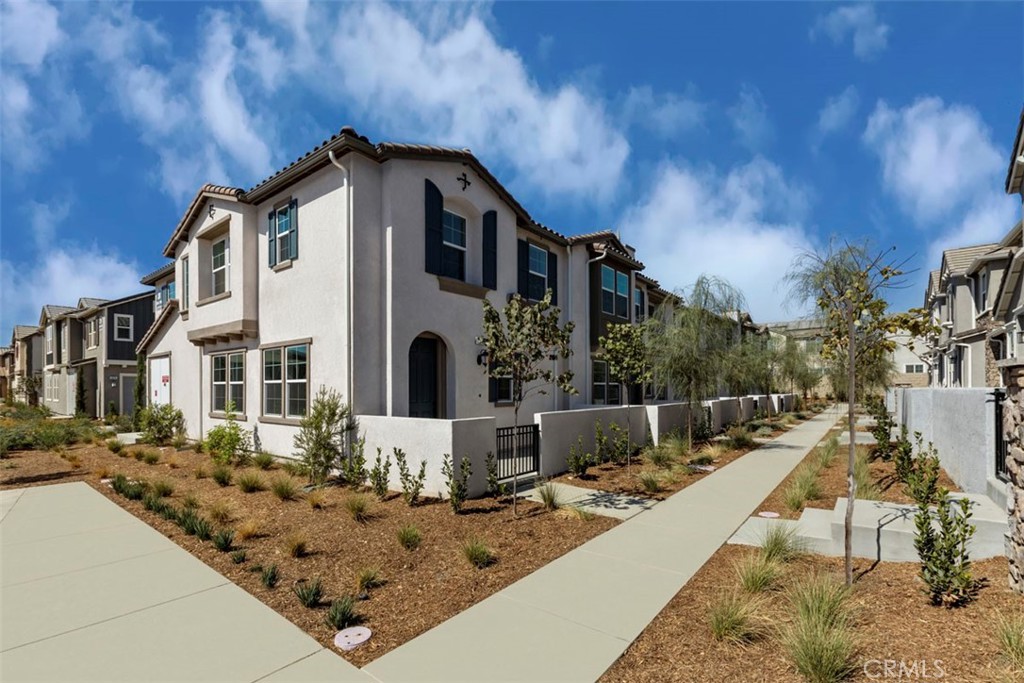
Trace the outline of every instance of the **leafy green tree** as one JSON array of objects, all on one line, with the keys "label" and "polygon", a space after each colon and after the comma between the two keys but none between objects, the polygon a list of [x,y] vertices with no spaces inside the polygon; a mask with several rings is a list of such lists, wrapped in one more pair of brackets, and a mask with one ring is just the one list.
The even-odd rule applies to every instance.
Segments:
[{"label": "leafy green tree", "polygon": [[308,414],[300,421],[300,429],[293,439],[294,445],[302,460],[309,470],[310,483],[318,485],[326,481],[332,468],[340,466],[342,457],[346,450],[348,437],[357,427],[348,404],[344,402],[337,391],[321,386],[311,405]]},{"label": "leafy green tree", "polygon": [[904,277],[903,262],[888,261],[891,249],[873,253],[868,244],[843,243],[840,247],[834,240],[825,250],[817,252],[808,251],[796,257],[787,276],[790,286],[790,300],[804,304],[813,302],[823,320],[825,331],[821,354],[827,361],[840,364],[845,362],[849,428],[847,505],[845,523],[845,569],[847,585],[852,585],[852,525],[856,486],[855,470],[856,456],[855,440],[856,424],[855,404],[857,399],[858,370],[863,378],[865,371],[877,372],[879,365],[892,351],[895,345],[887,335],[904,329],[914,336],[924,336],[932,327],[922,309],[913,309],[906,313],[887,313],[887,303],[880,293],[901,285]]},{"label": "leafy green tree", "polygon": [[702,401],[717,392],[732,349],[739,340],[736,321],[730,319],[730,313],[743,310],[743,295],[725,280],[702,274],[690,287],[669,298],[645,323],[650,364],[657,379],[671,385],[677,394],[688,402],[687,434],[689,447],[693,445],[693,430],[695,419],[703,418]]},{"label": "leafy green tree", "polygon": [[[552,361],[568,359],[572,352],[570,344],[574,324],[571,320],[563,326],[559,325],[560,308],[551,305],[551,292],[549,289],[541,301],[530,303],[517,294],[512,296],[500,312],[485,298],[483,302],[482,334],[475,341],[486,349],[490,374],[495,377],[508,378],[511,384],[514,426],[519,427],[519,412],[524,400],[531,394],[546,394],[548,386],[552,385],[569,394],[578,393],[572,384],[573,374],[570,369],[558,374],[552,367]],[[516,498],[518,475],[513,477],[513,515],[517,514]],[[513,456],[518,462],[518,438],[513,443]]]},{"label": "leafy green tree", "polygon": [[626,463],[628,471],[632,450],[632,443],[630,439],[631,417],[631,387],[638,385],[642,386],[652,382],[653,374],[646,342],[646,332],[643,327],[631,324],[613,324],[608,326],[606,335],[599,338],[600,356],[606,362],[608,374],[613,381],[625,385],[627,416],[626,440],[627,444]]}]

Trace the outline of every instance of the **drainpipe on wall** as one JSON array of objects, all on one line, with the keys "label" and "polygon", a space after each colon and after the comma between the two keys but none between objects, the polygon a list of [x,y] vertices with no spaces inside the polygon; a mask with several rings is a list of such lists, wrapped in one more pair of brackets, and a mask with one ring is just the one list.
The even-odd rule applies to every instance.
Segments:
[{"label": "drainpipe on wall", "polygon": [[354,260],[352,256],[353,227],[352,190],[352,173],[336,157],[333,150],[328,150],[328,157],[332,164],[344,173],[346,192],[346,255],[347,269],[346,273],[347,281],[346,303],[347,309],[346,314],[347,367],[348,401],[355,411],[354,382],[353,316],[353,305],[354,299],[352,290],[354,278]]}]

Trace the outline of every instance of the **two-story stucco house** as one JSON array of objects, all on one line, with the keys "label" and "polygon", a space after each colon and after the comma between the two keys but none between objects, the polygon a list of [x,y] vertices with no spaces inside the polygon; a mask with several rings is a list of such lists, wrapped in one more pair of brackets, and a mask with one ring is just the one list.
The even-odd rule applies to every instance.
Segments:
[{"label": "two-story stucco house", "polygon": [[14,400],[35,405],[40,398],[40,392],[31,391],[27,378],[41,378],[43,365],[43,344],[41,331],[37,326],[15,325],[12,332],[11,343],[13,354],[12,393]]},{"label": "two-story stucco house", "polygon": [[576,397],[556,391],[532,396],[522,410],[524,415],[597,403],[617,403],[625,399],[593,352],[608,323],[638,320],[668,294],[641,273],[643,263],[610,231],[568,238],[538,223],[469,150],[393,143],[373,144],[350,128],[344,130],[250,190],[210,185],[201,188],[173,231],[163,254],[173,260],[147,281],[167,296],[138,350],[147,354],[148,398],[153,403],[171,402],[184,412],[190,435],[197,437],[225,419],[229,406],[270,452],[290,454],[297,426],[321,385],[338,390],[356,414],[447,419],[494,416],[500,425],[512,423],[509,383],[488,376],[486,357],[478,343],[484,298],[500,308],[514,292],[535,301],[549,289],[565,320],[576,322],[568,366],[575,374]]},{"label": "two-story stucco house", "polygon": [[7,401],[13,400],[12,390],[13,386],[13,380],[15,376],[14,367],[14,351],[12,346],[0,347],[0,400]]}]

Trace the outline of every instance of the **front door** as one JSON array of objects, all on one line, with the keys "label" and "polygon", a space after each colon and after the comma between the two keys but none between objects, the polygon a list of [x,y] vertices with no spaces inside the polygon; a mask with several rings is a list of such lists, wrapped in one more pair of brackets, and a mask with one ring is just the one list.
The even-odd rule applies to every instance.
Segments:
[{"label": "front door", "polygon": [[120,378],[120,389],[121,415],[132,415],[134,411],[134,397],[136,381],[136,375],[132,375],[122,374]]},{"label": "front door", "polygon": [[409,353],[409,417],[439,418],[438,403],[438,339],[430,337],[417,337],[412,344]]},{"label": "front door", "polygon": [[149,386],[149,404],[154,406],[170,403],[170,357],[164,357],[154,358],[150,359],[148,380]]}]

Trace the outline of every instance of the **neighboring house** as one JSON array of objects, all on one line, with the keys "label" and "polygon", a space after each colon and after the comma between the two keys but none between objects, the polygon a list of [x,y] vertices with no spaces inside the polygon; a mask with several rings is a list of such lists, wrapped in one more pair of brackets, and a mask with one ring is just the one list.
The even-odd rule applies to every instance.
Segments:
[{"label": "neighboring house", "polygon": [[929,362],[926,357],[928,349],[927,343],[922,339],[913,337],[905,332],[886,335],[888,339],[895,343],[895,347],[891,355],[894,371],[892,385],[896,387],[926,387],[929,383]]},{"label": "neighboring house", "polygon": [[[85,384],[85,411],[88,416],[102,418],[113,412],[117,414],[133,414],[135,405],[136,361],[135,347],[154,321],[153,291],[145,291],[112,301],[81,299],[77,310],[67,317],[72,321],[69,364],[74,380],[69,381],[72,392],[76,389],[74,382],[82,380]],[[69,408],[73,414],[75,406],[73,402]]]},{"label": "neighboring house", "polygon": [[43,361],[42,386],[40,390],[40,403],[56,414],[67,415],[74,413],[74,386],[68,382],[73,382],[73,372],[69,371],[68,363],[71,358],[70,346],[72,321],[67,316],[77,310],[74,306],[44,305],[40,314],[39,325],[43,338]]},{"label": "neighboring house", "polygon": [[5,402],[13,399],[11,392],[14,376],[14,356],[13,347],[0,347],[0,400]]},{"label": "neighboring house", "polygon": [[159,292],[167,292],[156,319],[138,347],[147,354],[149,402],[172,402],[183,410],[191,436],[199,436],[225,420],[229,405],[248,428],[256,429],[266,450],[290,454],[297,426],[321,385],[338,390],[356,414],[437,418],[497,417],[499,426],[513,422],[509,381],[489,376],[487,358],[476,339],[481,331],[483,298],[500,307],[516,292],[534,301],[551,289],[563,323],[573,319],[572,358],[552,363],[554,370],[573,370],[577,397],[555,390],[529,397],[519,419],[529,421],[534,412],[624,401],[623,388],[611,381],[596,352],[598,339],[610,322],[630,322],[648,314],[669,295],[642,272],[634,250],[608,231],[568,238],[538,223],[468,150],[392,143],[372,144],[349,127],[250,190],[208,185],[199,190],[165,246],[164,255],[174,260],[149,278]]},{"label": "neighboring house", "polygon": [[41,380],[44,360],[43,351],[43,338],[42,331],[36,326],[15,325],[12,333],[11,344],[13,351],[13,393],[15,400],[35,405],[41,400],[42,389],[40,385],[38,393],[30,391],[25,378],[37,378]]},{"label": "neighboring house", "polygon": [[819,381],[811,393],[816,396],[827,396],[832,394],[832,388],[826,372],[828,366],[821,354],[825,330],[822,321],[812,318],[789,321],[766,323],[766,327],[773,344],[781,347],[785,343],[795,343],[800,351],[805,353],[810,367],[819,375]]}]

